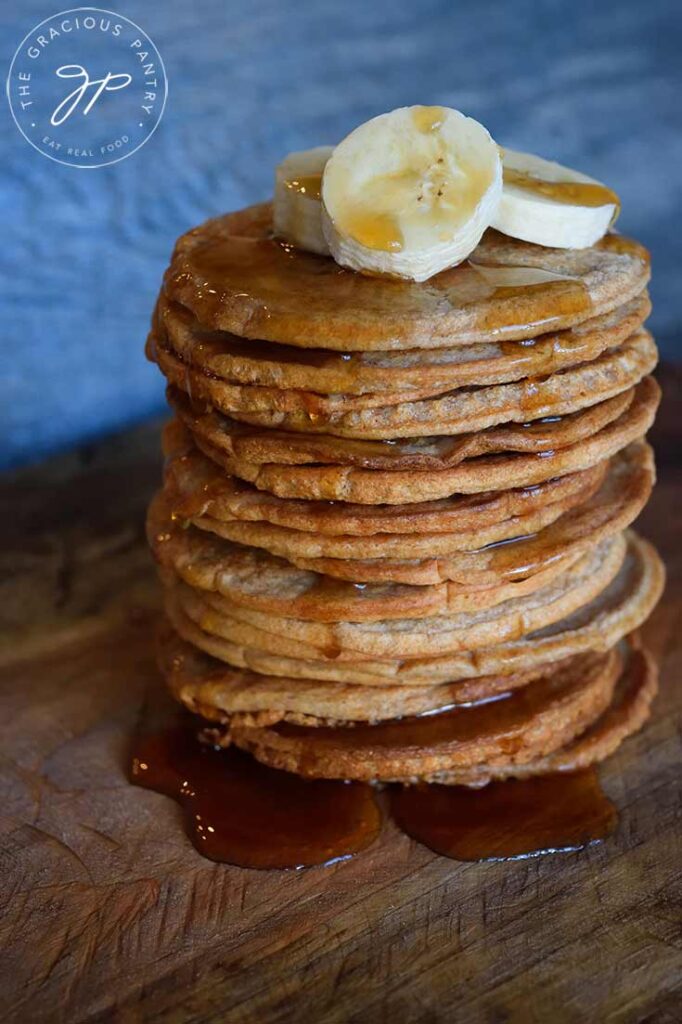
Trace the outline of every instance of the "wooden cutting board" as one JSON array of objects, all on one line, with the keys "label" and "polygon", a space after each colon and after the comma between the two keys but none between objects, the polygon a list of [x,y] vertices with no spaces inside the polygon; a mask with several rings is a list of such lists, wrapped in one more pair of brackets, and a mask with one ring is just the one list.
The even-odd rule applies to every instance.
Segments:
[{"label": "wooden cutting board", "polygon": [[667,395],[656,435],[661,482],[639,528],[657,543],[668,563],[669,587],[644,636],[663,660],[663,685],[653,720],[602,769],[603,784],[621,811],[617,833],[605,843],[582,851],[504,863],[459,863],[438,857],[386,824],[378,844],[351,862],[300,872],[259,872],[213,864],[198,855],[185,837],[174,802],[126,783],[125,768],[130,738],[146,694],[158,686],[150,645],[158,597],[142,529],[144,507],[159,478],[158,425],[141,429],[5,480],[2,488],[0,703],[2,812],[1,823],[0,1017],[3,1021],[242,1022],[524,1022],[670,1022],[682,1020],[680,762],[682,726],[682,472],[681,378],[672,371],[660,375]]}]

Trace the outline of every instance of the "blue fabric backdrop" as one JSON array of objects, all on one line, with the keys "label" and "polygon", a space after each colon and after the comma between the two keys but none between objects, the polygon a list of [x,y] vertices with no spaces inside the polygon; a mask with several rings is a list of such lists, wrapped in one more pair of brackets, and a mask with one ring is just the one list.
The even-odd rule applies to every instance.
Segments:
[{"label": "blue fabric backdrop", "polygon": [[[393,107],[416,102],[457,106],[485,123],[499,142],[562,160],[609,182],[624,199],[620,228],[641,238],[654,251],[654,329],[666,355],[678,354],[682,301],[679,281],[682,143],[680,128],[682,3],[669,0],[321,0],[111,0],[116,10],[141,25],[155,41],[165,61],[170,85],[166,114],[155,136],[140,151],[118,165],[88,172],[58,165],[38,155],[19,134],[6,108],[2,119],[0,291],[4,383],[0,413],[3,465],[35,459],[49,452],[106,433],[162,409],[161,377],[143,358],[142,347],[159,279],[176,235],[206,217],[269,195],[274,164],[288,151],[337,140],[358,123]],[[6,68],[19,41],[37,22],[70,5],[64,0],[5,0],[0,9],[0,47]]]}]

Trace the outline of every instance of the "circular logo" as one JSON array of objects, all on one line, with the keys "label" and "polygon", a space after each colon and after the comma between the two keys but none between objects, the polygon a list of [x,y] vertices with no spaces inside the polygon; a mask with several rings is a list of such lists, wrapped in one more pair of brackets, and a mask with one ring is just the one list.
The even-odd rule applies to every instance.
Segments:
[{"label": "circular logo", "polygon": [[95,168],[115,163],[131,155],[149,139],[162,118],[167,95],[167,79],[161,56],[149,36],[130,20],[113,12],[97,8],[85,7],[62,12],[43,21],[26,36],[18,48],[11,63],[7,81],[7,95],[14,120],[27,141],[42,154],[60,163],[81,168]]}]

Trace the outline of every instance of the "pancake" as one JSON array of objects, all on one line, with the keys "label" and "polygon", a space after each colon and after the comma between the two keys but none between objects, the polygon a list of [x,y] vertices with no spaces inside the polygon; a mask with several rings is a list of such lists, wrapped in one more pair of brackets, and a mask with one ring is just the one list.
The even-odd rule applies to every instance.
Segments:
[{"label": "pancake", "polygon": [[369,657],[384,658],[432,656],[466,649],[471,651],[525,635],[562,619],[595,598],[616,576],[623,562],[626,546],[623,536],[619,536],[599,543],[554,581],[526,596],[515,597],[487,609],[451,615],[357,623],[337,623],[325,629],[300,620],[263,618],[255,625],[253,615],[237,617],[230,613],[220,598],[179,584],[168,587],[166,599],[168,614],[182,636],[182,628],[177,625],[184,615],[206,632],[242,647],[251,647],[285,657],[342,662],[364,662]]},{"label": "pancake", "polygon": [[506,451],[535,453],[565,448],[591,436],[625,413],[633,400],[635,390],[631,388],[565,416],[553,416],[520,423],[509,423],[451,436],[428,436],[388,440],[357,440],[328,435],[313,435],[262,428],[241,423],[197,402],[191,402],[184,393],[171,387],[167,393],[169,403],[186,427],[199,443],[234,457],[256,463],[277,463],[286,465],[337,464],[392,472],[405,471],[443,470],[459,464],[466,459]]},{"label": "pancake", "polygon": [[218,520],[208,516],[194,516],[191,520],[194,525],[236,542],[264,548],[302,568],[357,582],[400,582],[416,584],[431,584],[449,580],[480,586],[532,574],[556,559],[582,550],[587,546],[630,525],[639,514],[650,496],[655,477],[653,451],[645,442],[636,442],[611,459],[609,471],[600,489],[581,505],[565,510],[547,506],[539,512],[505,521],[489,528],[453,534],[385,536],[364,538],[346,537],[321,537],[270,525]]},{"label": "pancake", "polygon": [[[156,363],[161,371],[173,385],[185,391],[194,398],[213,402],[217,407],[237,416],[240,411],[267,414],[269,410],[280,415],[302,414],[308,423],[315,422],[318,417],[327,417],[375,407],[397,404],[406,400],[406,391],[365,392],[359,395],[339,393],[331,395],[323,395],[308,391],[294,390],[283,390],[273,386],[241,384],[226,380],[181,358],[169,344],[165,336],[152,330],[149,334],[145,346],[145,354],[150,361]],[[451,389],[447,386],[426,386],[410,391],[410,398],[426,398]]]},{"label": "pancake", "polygon": [[[456,551],[473,549],[476,544],[489,545],[538,532],[561,516],[565,509],[565,503],[560,502],[529,513],[476,530],[453,533],[391,535],[387,534],[361,537],[339,535],[335,536],[313,534],[267,524],[202,516],[188,517],[195,526],[236,542],[262,548],[296,563],[298,558],[367,559],[383,558],[418,559],[426,555],[445,555]],[[165,489],[170,503],[175,509],[177,500],[172,490]]]},{"label": "pancake", "polygon": [[433,715],[408,718],[352,728],[308,727],[285,723],[263,728],[235,726],[229,731],[232,741],[267,765],[310,777],[387,781],[418,778],[481,764],[492,765],[524,764],[549,754],[571,742],[603,714],[610,703],[621,668],[621,660],[615,649],[605,654],[592,654],[551,667],[548,673],[505,696],[464,708],[456,708]]},{"label": "pancake", "polygon": [[611,311],[641,293],[649,278],[648,255],[642,246],[617,236],[607,236],[590,249],[546,249],[488,231],[465,264],[437,275],[424,284],[372,278],[342,268],[330,258],[299,251],[271,237],[271,204],[261,204],[207,221],[179,238],[163,284],[166,297],[190,309],[204,327],[227,331],[242,337],[341,351],[365,351],[447,347],[493,340],[534,338],[543,331],[564,329]]},{"label": "pancake", "polygon": [[628,550],[622,568],[612,583],[593,600],[572,614],[548,627],[515,640],[486,648],[420,658],[378,659],[352,662],[299,659],[274,655],[256,648],[226,641],[205,632],[176,608],[171,609],[173,625],[182,638],[209,654],[232,665],[269,675],[373,685],[434,685],[451,680],[525,671],[545,662],[552,662],[590,650],[605,651],[614,646],[622,637],[638,628],[650,613],[660,597],[664,582],[664,568],[653,547],[633,533],[628,532]]},{"label": "pancake", "polygon": [[189,310],[168,300],[162,291],[152,322],[153,340],[174,353],[185,364],[232,383],[306,392],[308,408],[315,409],[321,395],[336,399],[359,395],[376,404],[393,404],[382,400],[382,395],[400,393],[410,401],[416,392],[436,394],[465,386],[504,383],[526,377],[555,373],[559,369],[594,359],[607,349],[620,345],[640,327],[652,309],[646,291],[603,316],[594,317],[569,330],[545,334],[524,342],[489,342],[452,348],[405,350],[401,352],[366,352],[340,353],[322,349],[307,349],[244,338],[229,333],[204,330]]},{"label": "pancake", "polygon": [[167,492],[172,495],[172,513],[181,520],[204,515],[223,521],[261,522],[325,536],[347,535],[363,537],[383,534],[428,534],[464,532],[484,529],[502,522],[538,513],[549,505],[566,509],[589,498],[602,481],[608,466],[607,461],[580,472],[552,479],[531,487],[471,495],[453,496],[439,501],[407,505],[379,506],[283,499],[262,491],[223,472],[194,445],[190,434],[179,420],[172,420],[163,431],[163,449],[166,456],[165,477]]},{"label": "pancake", "polygon": [[470,611],[491,607],[513,596],[528,594],[559,577],[577,559],[577,555],[558,559],[528,578],[476,588],[468,581],[464,584],[446,582],[431,586],[416,586],[396,584],[356,585],[297,568],[287,561],[255,548],[232,543],[190,526],[183,528],[173,516],[165,495],[160,492],[150,505],[147,523],[148,540],[163,576],[175,574],[191,587],[219,593],[236,605],[291,618],[303,618],[315,621],[371,621],[379,619],[426,616],[446,612]]},{"label": "pancake", "polygon": [[191,711],[208,719],[254,725],[273,724],[278,721],[312,725],[366,721],[370,722],[446,709],[455,704],[459,705],[491,698],[525,685],[545,671],[543,665],[527,672],[456,681],[435,686],[408,687],[400,686],[368,687],[361,684],[340,684],[321,681],[280,678],[234,668],[203,653],[181,639],[168,624],[160,632],[157,645],[159,667],[172,694]]},{"label": "pancake", "polygon": [[387,471],[345,465],[295,465],[263,464],[227,455],[194,433],[197,446],[227,472],[253,483],[256,487],[286,498],[343,501],[365,504],[397,504],[437,500],[455,493],[466,494],[531,486],[555,477],[589,468],[611,456],[645,434],[653,421],[660,399],[660,389],[653,378],[647,376],[636,388],[632,401],[624,413],[591,436],[565,448],[540,452],[487,455],[466,459],[456,466],[419,472],[412,469]]},{"label": "pancake", "polygon": [[357,439],[360,445],[369,441],[478,432],[502,423],[523,423],[545,417],[567,416],[631,388],[655,368],[658,352],[651,336],[646,330],[638,330],[618,348],[609,350],[591,362],[568,368],[548,376],[526,378],[515,383],[451,390],[436,396],[401,398],[400,394],[391,396],[392,403],[362,405],[358,399],[346,404],[339,398],[312,401],[307,393],[234,385],[214,379],[181,363],[161,348],[157,348],[155,358],[160,368],[174,388],[184,391],[197,402],[207,402],[235,420],[253,425],[322,436],[317,447],[329,436]]}]

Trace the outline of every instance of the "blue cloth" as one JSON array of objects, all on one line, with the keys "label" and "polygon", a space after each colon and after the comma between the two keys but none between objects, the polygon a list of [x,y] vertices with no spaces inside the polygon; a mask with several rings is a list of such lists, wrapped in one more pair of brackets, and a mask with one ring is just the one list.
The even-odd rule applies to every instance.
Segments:
[{"label": "blue cloth", "polygon": [[[157,44],[169,75],[169,97],[164,119],[148,145],[118,165],[86,171],[58,165],[37,154],[20,135],[8,114],[2,119],[0,296],[4,388],[0,409],[3,465],[28,461],[145,418],[163,408],[163,386],[157,370],[145,362],[142,349],[159,280],[177,234],[207,217],[269,195],[274,165],[287,151],[335,141],[370,116],[411,102],[454,105],[482,121],[500,143],[558,159],[608,182],[623,198],[621,230],[635,234],[654,251],[654,315],[651,322],[666,356],[678,356],[681,310],[682,133],[680,129],[682,5],[674,0],[275,0],[111,0],[116,10],[141,25]],[[21,38],[38,22],[60,10],[60,0],[25,0],[0,6],[0,38],[6,67]]]}]

